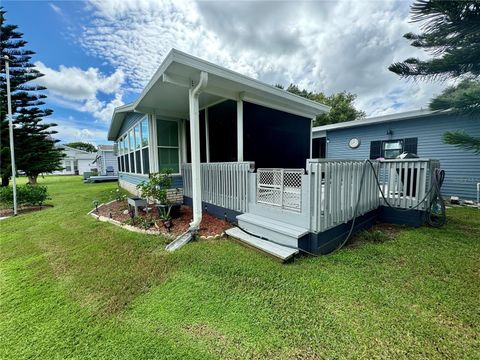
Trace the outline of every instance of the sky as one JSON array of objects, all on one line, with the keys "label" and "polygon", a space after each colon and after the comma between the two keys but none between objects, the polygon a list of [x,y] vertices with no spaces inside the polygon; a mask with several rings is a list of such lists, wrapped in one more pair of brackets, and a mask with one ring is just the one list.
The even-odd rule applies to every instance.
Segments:
[{"label": "sky", "polygon": [[424,108],[433,96],[440,93],[446,84],[435,82],[423,82],[401,79],[387,69],[391,63],[411,57],[425,58],[427,54],[409,45],[403,34],[419,31],[418,25],[409,21],[410,0],[294,1],[238,1],[128,0],[40,1],[4,0],[2,4],[7,12],[6,23],[18,25],[28,43],[27,48],[36,52],[31,61],[45,76],[37,81],[47,87],[47,106],[55,111],[48,121],[58,124],[56,137],[63,142],[82,141],[98,144],[108,144],[106,136],[114,108],[135,100],[171,48],[175,48],[270,84],[294,84],[312,91],[322,91],[328,95],[340,91],[348,91],[358,95],[355,105],[369,116],[374,116]]}]

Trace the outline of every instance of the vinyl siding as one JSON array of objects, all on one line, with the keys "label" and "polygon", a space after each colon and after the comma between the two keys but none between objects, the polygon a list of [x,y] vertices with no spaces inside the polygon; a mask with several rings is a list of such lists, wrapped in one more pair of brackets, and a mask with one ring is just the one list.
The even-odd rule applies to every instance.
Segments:
[{"label": "vinyl siding", "polygon": [[[148,181],[148,176],[144,175],[131,174],[127,173],[122,173],[122,171],[119,175],[119,180],[122,180],[136,186],[137,185],[144,181]],[[172,184],[171,188],[174,189],[183,187],[183,181],[181,176],[179,175],[175,175],[177,176],[172,176]]]},{"label": "vinyl siding", "polygon": [[[103,175],[105,175],[108,166],[112,166],[114,171],[114,175],[118,173],[118,167],[117,156],[113,154],[115,153],[112,151],[99,151],[98,154],[102,157],[98,161],[99,172]],[[104,166],[104,158],[105,160],[105,169]]]},{"label": "vinyl siding", "polygon": [[[459,149],[451,145],[444,144],[441,137],[445,131],[463,130],[474,136],[480,136],[480,120],[450,115],[437,115],[426,118],[406,120],[327,131],[327,159],[366,159],[370,156],[370,141],[408,138],[418,137],[417,155],[424,158],[438,159],[446,173],[446,178],[441,192],[447,196],[455,195],[465,199],[476,199],[476,183],[480,182],[480,156],[472,152]],[[348,142],[353,137],[360,138],[361,143],[358,149],[348,148]],[[390,137],[386,134],[388,130],[392,130],[394,134]]]}]

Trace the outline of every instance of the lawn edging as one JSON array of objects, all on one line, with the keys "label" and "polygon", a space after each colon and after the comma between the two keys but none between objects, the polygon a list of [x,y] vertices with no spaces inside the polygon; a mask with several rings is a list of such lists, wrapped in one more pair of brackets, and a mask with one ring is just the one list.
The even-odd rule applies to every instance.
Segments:
[{"label": "lawn edging", "polygon": [[[96,214],[96,208],[94,208],[86,214],[89,215],[102,222],[106,222],[114,225],[124,229],[130,231],[143,234],[154,235],[160,235],[164,236],[170,240],[174,240],[175,238],[174,236],[170,236],[159,231],[141,229],[131,225],[125,224],[119,221],[110,218],[105,216]],[[197,236],[201,239],[206,240],[224,236],[226,232],[221,232],[223,233],[212,235],[207,236],[201,235],[203,236]],[[97,206],[98,208],[104,205],[109,205],[117,200],[113,200],[106,203],[102,203]]]}]

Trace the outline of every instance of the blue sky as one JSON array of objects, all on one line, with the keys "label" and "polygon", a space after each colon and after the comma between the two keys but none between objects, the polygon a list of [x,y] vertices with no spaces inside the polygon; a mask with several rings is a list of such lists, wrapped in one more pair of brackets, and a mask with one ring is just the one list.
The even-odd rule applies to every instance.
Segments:
[{"label": "blue sky", "polygon": [[55,110],[49,120],[58,124],[58,138],[64,142],[75,141],[86,141],[98,144],[107,143],[106,135],[113,107],[133,101],[172,47],[179,49],[271,84],[278,83],[286,85],[292,82],[311,90],[321,90],[328,94],[345,90],[358,94],[356,105],[370,116],[426,107],[431,96],[440,92],[445,84],[403,81],[386,69],[390,63],[414,56],[426,56],[421,52],[412,48],[402,36],[405,32],[418,30],[415,24],[409,23],[409,1],[355,1],[277,2],[227,1],[142,0],[30,1],[2,1],[7,12],[7,23],[17,24],[28,43],[27,47],[37,53],[32,60],[45,75],[40,82],[48,88],[47,106]]}]

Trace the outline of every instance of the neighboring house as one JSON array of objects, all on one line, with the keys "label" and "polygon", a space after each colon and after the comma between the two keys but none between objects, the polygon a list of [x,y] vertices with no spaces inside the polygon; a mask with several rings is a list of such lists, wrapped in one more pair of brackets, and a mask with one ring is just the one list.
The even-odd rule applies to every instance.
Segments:
[{"label": "neighboring house", "polygon": [[118,175],[118,165],[117,156],[115,153],[114,145],[98,145],[97,149],[97,154],[96,158],[94,162],[97,166],[98,170],[98,175]]},{"label": "neighboring house", "polygon": [[394,158],[403,152],[413,153],[422,158],[434,158],[440,160],[441,166],[446,172],[445,181],[442,188],[442,193],[448,196],[454,195],[466,199],[476,199],[476,185],[480,180],[480,156],[470,151],[460,149],[452,145],[446,144],[442,141],[442,134],[447,131],[463,130],[471,135],[480,136],[480,120],[437,111],[419,110],[375,117],[317,127],[313,128],[313,157],[332,159],[362,159]]},{"label": "neighboring house", "polygon": [[96,160],[96,153],[93,153],[78,149],[73,148],[62,144],[57,144],[56,146],[62,149],[65,155],[65,156],[62,160],[61,166],[63,167],[63,170],[55,171],[51,174],[64,175],[69,175],[82,174],[85,172],[89,172],[93,169],[97,168],[96,164],[92,163]]},{"label": "neighboring house", "polygon": [[[119,167],[119,185],[133,193],[138,193],[136,186],[153,173],[172,168],[174,175],[173,187],[169,190],[170,199],[192,205],[194,218],[190,226],[191,231],[198,230],[203,211],[238,222],[239,226],[248,232],[237,231],[229,234],[285,260],[298,252],[296,248],[319,253],[331,252],[343,239],[352,223],[358,229],[371,225],[377,218],[395,220],[394,210],[384,208],[371,173],[367,172],[365,181],[361,182],[362,162],[321,163],[312,159],[312,120],[318,115],[329,111],[330,107],[309,100],[176,50],[172,50],[134,103],[115,108],[107,139],[116,142]],[[419,225],[430,201],[419,201],[430,190],[431,182],[421,180],[439,164],[428,160],[416,162],[415,189],[386,192],[400,209],[411,208],[417,204],[414,210],[397,221],[405,223],[408,217]],[[411,176],[397,176],[394,169],[411,163],[398,161],[388,163],[376,162],[375,167],[384,174],[381,181],[388,181],[389,189],[401,190],[411,184]],[[356,205],[360,184],[364,195]],[[390,178],[382,168],[389,165]],[[271,239],[276,244],[262,239]]]}]

